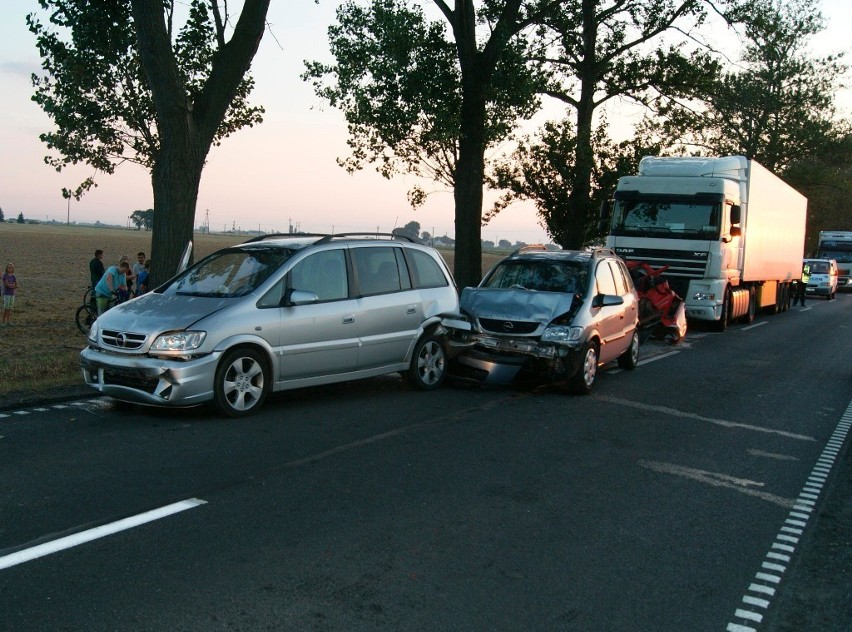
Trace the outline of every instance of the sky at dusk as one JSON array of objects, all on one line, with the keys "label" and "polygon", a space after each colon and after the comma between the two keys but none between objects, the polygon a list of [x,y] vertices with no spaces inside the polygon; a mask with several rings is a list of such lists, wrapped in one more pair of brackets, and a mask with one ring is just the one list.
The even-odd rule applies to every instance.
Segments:
[{"label": "sky at dusk", "polygon": [[[211,150],[201,183],[195,226],[208,222],[212,231],[236,229],[286,232],[289,226],[310,232],[383,231],[414,221],[431,234],[455,236],[452,192],[428,181],[401,177],[388,181],[368,167],[353,176],[337,165],[336,158],[348,156],[346,128],[342,113],[326,106],[300,78],[306,59],[328,61],[327,32],[338,3],[327,0],[273,0],[268,17],[269,25],[251,69],[257,85],[250,102],[265,106],[264,124],[239,131]],[[93,173],[90,167],[76,166],[58,174],[42,161],[47,149],[37,136],[51,129],[51,122],[32,100],[31,73],[41,73],[34,37],[26,28],[25,15],[39,8],[35,0],[0,0],[0,206],[8,219],[22,212],[27,219],[128,224],[131,212],[154,206],[149,175],[143,168],[127,163],[119,166],[115,175],[96,174],[98,186],[78,201],[67,202],[61,195],[62,187],[73,188]],[[549,241],[531,204],[519,204],[505,210],[483,228],[483,239],[534,242]],[[852,45],[847,33],[852,20],[852,3],[848,0],[824,0],[822,4],[828,27],[815,43],[815,53],[846,52],[846,62],[852,62]],[[626,129],[640,115],[616,108],[607,112],[613,130]],[[432,192],[424,206],[414,211],[407,203],[406,192],[415,183]],[[838,101],[848,117],[852,103],[846,90]],[[494,157],[509,149],[505,147],[490,151]],[[232,1],[232,12],[241,5]]]}]

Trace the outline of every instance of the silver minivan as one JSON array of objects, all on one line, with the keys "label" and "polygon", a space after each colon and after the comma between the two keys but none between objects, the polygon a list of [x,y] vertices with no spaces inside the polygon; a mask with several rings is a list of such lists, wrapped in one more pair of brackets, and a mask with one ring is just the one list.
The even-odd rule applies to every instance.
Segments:
[{"label": "silver minivan", "polygon": [[223,414],[237,418],[256,411],[271,392],[402,372],[417,389],[430,390],[443,383],[446,367],[445,339],[440,335],[441,316],[458,310],[458,294],[450,272],[438,251],[402,237],[351,235],[304,235],[263,237],[211,254],[150,293],[112,308],[94,322],[80,359],[83,376],[87,385],[117,400],[159,406],[189,406],[211,401]]}]

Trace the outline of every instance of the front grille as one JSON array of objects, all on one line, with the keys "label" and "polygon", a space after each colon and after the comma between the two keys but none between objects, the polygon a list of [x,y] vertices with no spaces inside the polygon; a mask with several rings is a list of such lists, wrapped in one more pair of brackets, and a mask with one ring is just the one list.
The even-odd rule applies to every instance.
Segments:
[{"label": "front grille", "polygon": [[536,331],[540,324],[537,322],[519,321],[515,321],[496,319],[483,319],[479,320],[481,327],[488,332],[509,335],[523,335],[530,334]]},{"label": "front grille", "polygon": [[146,376],[140,371],[133,369],[128,369],[109,367],[103,368],[103,385],[115,385],[128,387],[147,392],[150,394],[154,393],[159,383],[159,379]]},{"label": "front grille", "polygon": [[130,351],[139,349],[144,345],[146,338],[145,334],[134,333],[114,330],[103,330],[101,333],[101,340],[103,345],[111,348]]},{"label": "front grille", "polygon": [[671,287],[681,297],[686,296],[690,280],[705,278],[709,255],[707,251],[644,249],[645,248],[616,247],[614,251],[626,260],[644,262],[657,269],[667,265],[668,269],[663,273],[662,277],[668,280]]},{"label": "front grille", "polygon": [[669,278],[676,278],[699,279],[704,278],[709,257],[707,251],[687,251],[632,248],[615,248],[616,253],[626,260],[644,262],[657,269],[668,264],[669,267],[663,275]]}]

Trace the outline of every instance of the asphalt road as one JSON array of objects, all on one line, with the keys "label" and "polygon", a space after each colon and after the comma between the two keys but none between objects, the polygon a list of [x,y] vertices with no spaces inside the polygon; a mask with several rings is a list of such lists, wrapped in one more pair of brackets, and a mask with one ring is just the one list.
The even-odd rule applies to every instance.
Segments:
[{"label": "asphalt road", "polygon": [[172,412],[116,405],[102,398],[10,408],[0,412],[0,630],[507,630],[648,631],[851,630],[849,494],[852,490],[847,437],[852,419],[852,295],[774,316],[760,316],[752,326],[735,325],[723,335],[693,329],[677,348],[654,343],[643,348],[641,366],[630,372],[609,368],[590,397],[573,397],[549,390],[445,388],[431,394],[412,391],[396,376],[275,396],[257,417],[239,421],[222,419],[206,408]]}]

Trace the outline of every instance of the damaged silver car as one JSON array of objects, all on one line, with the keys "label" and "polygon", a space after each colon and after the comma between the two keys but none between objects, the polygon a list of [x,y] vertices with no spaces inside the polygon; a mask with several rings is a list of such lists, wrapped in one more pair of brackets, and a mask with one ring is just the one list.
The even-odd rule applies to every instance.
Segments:
[{"label": "damaged silver car", "polygon": [[458,293],[449,271],[439,252],[399,235],[267,235],[214,253],[151,292],[109,310],[94,322],[80,358],[84,382],[101,393],[122,401],[161,406],[190,406],[212,401],[222,414],[237,418],[257,411],[269,393],[401,372],[415,388],[427,391],[438,387],[444,381],[446,360],[440,316],[458,311]]},{"label": "damaged silver car", "polygon": [[624,369],[635,369],[639,356],[638,298],[625,263],[608,248],[589,251],[548,251],[541,247],[520,249],[501,261],[487,274],[478,287],[463,289],[460,300],[460,315],[442,320],[448,332],[449,353],[454,357],[452,373],[455,377],[483,383],[508,383],[522,376],[530,376],[540,381],[564,383],[572,392],[583,394],[591,392],[599,365],[615,360]]}]

